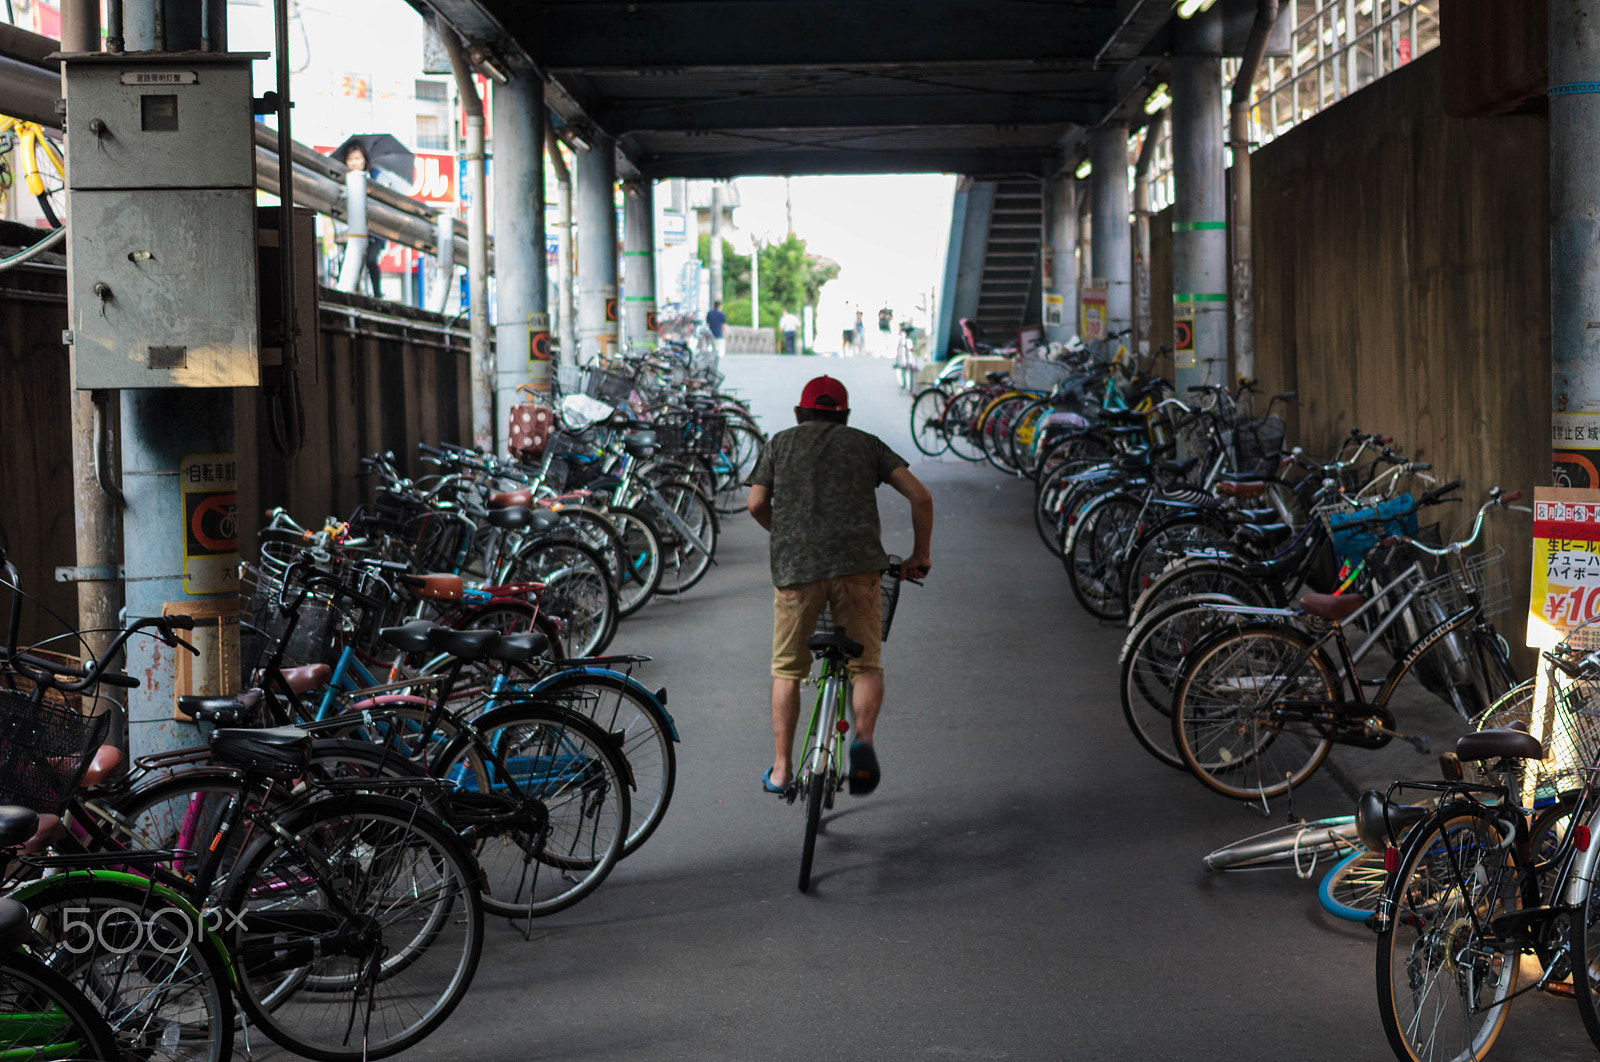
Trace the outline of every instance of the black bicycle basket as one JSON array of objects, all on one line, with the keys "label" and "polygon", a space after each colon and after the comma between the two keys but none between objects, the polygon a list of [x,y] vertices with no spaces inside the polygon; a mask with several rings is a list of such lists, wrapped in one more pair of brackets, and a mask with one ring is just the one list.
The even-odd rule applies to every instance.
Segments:
[{"label": "black bicycle basket", "polygon": [[85,716],[73,711],[31,701],[27,695],[0,689],[0,804],[24,806],[42,814],[59,814],[78,787],[94,753],[105,740],[110,725],[110,714]]}]

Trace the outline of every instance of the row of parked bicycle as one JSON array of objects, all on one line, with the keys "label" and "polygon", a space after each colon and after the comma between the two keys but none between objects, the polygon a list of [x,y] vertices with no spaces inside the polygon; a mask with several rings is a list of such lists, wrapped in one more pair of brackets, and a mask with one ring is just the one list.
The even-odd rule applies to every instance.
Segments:
[{"label": "row of parked bicycle", "polygon": [[194,620],[180,615],[135,620],[97,662],[18,644],[26,592],[14,566],[2,565],[12,604],[0,669],[0,831],[9,895],[0,904],[0,1058],[226,1060],[258,1034],[307,1058],[373,1059],[405,1051],[442,1024],[470,988],[490,916],[531,935],[533,919],[565,909],[591,893],[660,826],[673,795],[678,735],[663,689],[649,690],[634,674],[648,656],[598,656],[622,617],[660,592],[683,593],[704,575],[716,548],[716,508],[739,504],[737,483],[764,441],[744,407],[678,361],[653,356],[562,379],[588,393],[557,395],[558,426],[533,464],[453,447],[424,448],[437,473],[408,480],[389,454],[367,459],[363,470],[380,478],[374,498],[349,519],[307,529],[275,511],[246,574],[252,591],[241,656],[252,664],[242,694],[178,697],[176,709],[209,731],[203,744],[124,761],[107,739],[110,714],[90,710],[107,688],[138,686],[112,667],[128,637],[151,636],[183,653]]},{"label": "row of parked bicycle", "polygon": [[[1293,868],[1304,878],[1320,871],[1323,907],[1376,931],[1379,1009],[1387,1038],[1400,1060],[1481,1060],[1502,1030],[1511,998],[1533,989],[1576,998],[1585,1027],[1600,1046],[1600,890],[1594,889],[1600,818],[1600,640],[1583,628],[1543,655],[1546,684],[1520,679],[1492,619],[1511,606],[1503,549],[1481,547],[1487,514],[1516,506],[1518,495],[1492,488],[1463,533],[1443,540],[1431,522],[1461,493],[1459,481],[1435,486],[1427,464],[1403,457],[1388,436],[1352,431],[1333,455],[1317,460],[1286,446],[1274,408],[1296,397],[1274,395],[1262,414],[1250,410],[1256,387],[1195,387],[1180,401],[1163,381],[1081,353],[1051,363],[965,383],[943,378],[913,400],[912,431],[924,452],[948,451],[1035,479],[1035,523],[1046,546],[1061,559],[1077,600],[1096,618],[1127,624],[1118,664],[1123,717],[1140,745],[1161,763],[1190,772],[1211,790],[1269,811],[1287,801],[1289,824],[1220,848],[1204,860],[1212,870]],[[1440,758],[1438,775],[1365,793],[1354,814],[1308,822],[1294,817],[1292,796],[1338,746],[1375,750],[1398,738],[1428,752],[1428,740],[1395,717],[1392,700],[1408,674],[1458,712],[1466,733]]]}]

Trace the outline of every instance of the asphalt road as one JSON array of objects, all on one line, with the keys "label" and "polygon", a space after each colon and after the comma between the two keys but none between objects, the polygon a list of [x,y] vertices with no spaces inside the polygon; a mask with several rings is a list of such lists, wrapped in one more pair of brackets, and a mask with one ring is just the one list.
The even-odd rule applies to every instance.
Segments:
[{"label": "asphalt road", "polygon": [[[842,797],[819,842],[812,893],[795,890],[804,812],[758,789],[771,759],[767,700],[771,595],[764,532],[742,515],[724,521],[717,568],[680,602],[660,600],[623,625],[616,648],[654,655],[642,678],[666,687],[682,736],[676,797],[658,834],[579,907],[536,923],[529,941],[505,923],[491,923],[483,962],[468,998],[448,1024],[407,1058],[456,1060],[867,1059],[1390,1059],[1375,1007],[1373,935],[1322,913],[1311,882],[1281,872],[1218,876],[1201,869],[1203,853],[1272,823],[1148,758],[1124,728],[1113,682],[1120,632],[1087,619],[1031,527],[1031,485],[958,460],[922,461],[912,448],[888,361],[730,356],[728,382],[751,398],[770,433],[787,426],[802,382],[826,370],[851,387],[856,425],[877,432],[909,460],[936,497],[935,568],[925,587],[906,587],[885,656],[888,690],[877,742],[885,780],[869,798]],[[1549,1061],[1595,1055],[1571,1003],[1531,995],[1518,1000],[1494,1058]],[[1432,773],[1432,761],[1395,746],[1378,753],[1344,749],[1296,795],[1306,816],[1346,813],[1349,787]],[[909,546],[909,509],[887,489],[880,500],[888,549]],[[1447,710],[1415,697],[1399,713],[1444,738],[1456,730]]]}]

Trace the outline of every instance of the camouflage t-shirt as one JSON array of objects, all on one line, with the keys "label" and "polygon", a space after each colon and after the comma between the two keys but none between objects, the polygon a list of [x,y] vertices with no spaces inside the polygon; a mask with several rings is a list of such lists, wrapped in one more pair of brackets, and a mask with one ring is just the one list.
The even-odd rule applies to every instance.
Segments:
[{"label": "camouflage t-shirt", "polygon": [[814,421],[781,432],[770,440],[745,484],[764,486],[772,492],[771,567],[774,585],[782,587],[881,569],[889,563],[881,544],[875,489],[907,462],[874,435],[837,423]]}]

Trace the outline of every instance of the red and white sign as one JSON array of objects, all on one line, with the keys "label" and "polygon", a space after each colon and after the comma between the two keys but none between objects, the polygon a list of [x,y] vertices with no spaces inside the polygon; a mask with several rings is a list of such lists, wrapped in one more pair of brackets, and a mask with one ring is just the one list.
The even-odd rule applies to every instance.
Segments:
[{"label": "red and white sign", "polygon": [[379,269],[381,273],[407,275],[413,271],[419,253],[409,247],[390,241],[385,246],[379,258]]},{"label": "red and white sign", "polygon": [[419,202],[453,204],[457,201],[457,168],[456,155],[449,153],[415,152],[414,182],[408,194]]}]

